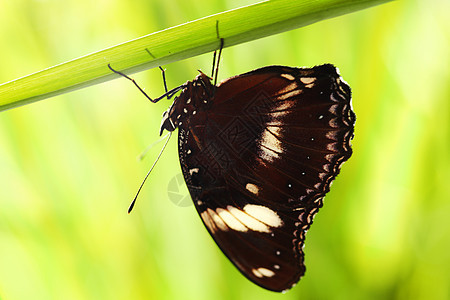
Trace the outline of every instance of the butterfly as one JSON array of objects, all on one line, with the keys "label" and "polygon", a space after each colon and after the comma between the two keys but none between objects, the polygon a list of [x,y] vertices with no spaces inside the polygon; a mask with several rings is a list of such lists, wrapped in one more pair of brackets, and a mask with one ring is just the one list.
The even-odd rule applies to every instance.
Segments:
[{"label": "butterfly", "polygon": [[171,90],[153,102],[163,97],[171,97],[180,92],[169,109],[164,113],[161,125],[161,133],[165,130],[171,132],[178,128],[178,145],[179,159],[183,175],[196,209],[209,233],[222,251],[244,276],[259,286],[272,291],[283,292],[294,286],[305,273],[304,256],[303,250],[306,232],[312,224],[314,216],[323,205],[323,199],[340,170],[341,165],[352,155],[351,142],[354,131],[355,116],[351,106],[351,90],[331,63],[309,68],[298,68],[283,66],[268,66],[226,79],[218,84],[201,71],[195,79]]}]

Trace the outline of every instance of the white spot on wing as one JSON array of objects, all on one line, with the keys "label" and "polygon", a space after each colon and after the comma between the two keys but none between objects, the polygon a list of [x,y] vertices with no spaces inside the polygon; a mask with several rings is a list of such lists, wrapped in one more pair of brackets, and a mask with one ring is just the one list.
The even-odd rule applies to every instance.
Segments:
[{"label": "white spot on wing", "polygon": [[261,145],[260,150],[261,159],[262,158],[272,163],[274,160],[279,158],[279,154],[283,153],[282,142],[276,136],[281,136],[282,126],[270,126],[271,131],[265,129],[262,133],[259,143]]},{"label": "white spot on wing", "polygon": [[216,228],[213,223],[212,219],[209,213],[205,210],[200,214],[202,219],[207,227],[209,228],[212,233],[214,233],[216,232]]},{"label": "white spot on wing", "polygon": [[295,89],[288,92],[282,94],[278,96],[277,95],[277,100],[283,100],[296,96],[300,95],[303,91],[300,89]]},{"label": "white spot on wing", "polygon": [[331,94],[330,97],[331,100],[335,102],[339,102],[339,100],[333,95],[335,94]]},{"label": "white spot on wing", "polygon": [[252,270],[253,273],[256,277],[261,278],[263,277],[262,273],[257,270],[259,269],[252,269]]},{"label": "white spot on wing", "polygon": [[248,231],[248,228],[246,227],[235,217],[228,210],[221,208],[217,208],[216,211],[218,215],[228,227],[234,230],[244,232]]},{"label": "white spot on wing", "polygon": [[254,218],[243,211],[235,207],[229,205],[227,208],[228,212],[232,214],[240,223],[251,230],[256,231],[269,233],[270,232],[270,228],[265,224]]},{"label": "white spot on wing", "polygon": [[281,74],[280,76],[286,79],[290,80],[294,80],[296,78],[290,74]]},{"label": "white spot on wing", "polygon": [[215,224],[218,228],[224,231],[227,231],[228,229],[227,225],[224,222],[215,211],[209,208],[208,207],[208,212]]},{"label": "white spot on wing", "polygon": [[262,276],[269,277],[273,277],[275,274],[276,273],[272,271],[272,270],[264,268],[258,268],[259,272],[262,274],[264,275]]},{"label": "white spot on wing", "polygon": [[283,224],[283,222],[276,212],[267,207],[259,205],[250,204],[246,204],[243,209],[247,214],[260,221],[272,227],[281,227]]},{"label": "white spot on wing", "polygon": [[266,268],[259,267],[261,268],[253,269],[252,270],[253,274],[256,276],[260,278],[265,277],[273,277],[275,274],[276,273],[271,270]]},{"label": "white spot on wing", "polygon": [[300,81],[306,85],[308,85],[314,82],[317,79],[314,77],[302,77],[301,76]]},{"label": "white spot on wing", "polygon": [[256,195],[258,195],[259,191],[259,187],[256,185],[251,183],[247,183],[246,185],[246,189],[252,193]]},{"label": "white spot on wing", "polygon": [[199,168],[193,168],[189,170],[190,175],[191,175],[192,177],[193,173],[198,173],[199,172]]}]

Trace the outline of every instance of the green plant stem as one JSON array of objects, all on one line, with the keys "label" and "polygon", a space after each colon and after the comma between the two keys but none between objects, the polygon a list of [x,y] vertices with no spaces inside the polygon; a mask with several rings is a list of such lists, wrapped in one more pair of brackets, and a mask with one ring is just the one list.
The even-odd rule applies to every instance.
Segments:
[{"label": "green plant stem", "polygon": [[384,0],[272,0],[213,15],[147,35],[143,37],[96,52],[55,66],[0,85],[0,111],[6,110],[88,86],[103,82],[118,77],[108,67],[108,63],[116,69],[129,74],[213,51],[218,48],[220,43],[217,37],[216,22],[218,22],[220,37],[225,39],[225,47],[231,46],[308,25],[318,21],[334,17],[390,1]]}]

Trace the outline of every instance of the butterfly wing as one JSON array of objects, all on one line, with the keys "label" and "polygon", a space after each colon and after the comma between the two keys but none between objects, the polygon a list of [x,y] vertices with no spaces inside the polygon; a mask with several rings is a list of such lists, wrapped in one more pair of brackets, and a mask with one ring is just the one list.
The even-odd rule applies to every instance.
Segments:
[{"label": "butterfly wing", "polygon": [[196,111],[179,126],[179,155],[183,174],[196,208],[209,232],[223,252],[247,278],[264,288],[275,291],[284,291],[296,284],[305,271],[303,248],[306,230],[310,227],[315,214],[322,205],[322,199],[329,190],[331,182],[339,172],[341,164],[351,156],[350,140],[353,136],[355,117],[350,104],[351,98],[350,89],[332,65],[323,65],[308,69],[304,69],[275,66],[266,67],[227,79],[219,84],[205,109]]}]

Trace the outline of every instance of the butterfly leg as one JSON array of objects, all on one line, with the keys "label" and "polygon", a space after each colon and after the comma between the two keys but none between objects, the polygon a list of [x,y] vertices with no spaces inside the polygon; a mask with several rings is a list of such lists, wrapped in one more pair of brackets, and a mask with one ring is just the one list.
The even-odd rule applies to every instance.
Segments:
[{"label": "butterfly leg", "polygon": [[[165,90],[165,94],[169,93],[168,92],[167,84],[165,75],[165,71],[160,65],[159,68],[162,72],[163,82]],[[148,54],[153,58],[156,59],[156,58],[147,48],[145,49]]]},{"label": "butterfly leg", "polygon": [[[216,24],[216,30],[217,38],[220,39],[220,44],[218,53],[217,55],[217,50],[214,51],[213,56],[213,61],[212,68],[211,77],[214,78],[214,85],[218,84],[217,83],[217,80],[219,65],[221,55],[223,47],[224,47],[224,39],[222,38],[220,38],[218,25],[219,21],[217,19]],[[217,57],[217,62],[216,60]]]},{"label": "butterfly leg", "polygon": [[168,92],[167,84],[165,74],[165,69],[163,69],[160,65],[159,68],[161,70],[163,79],[163,82],[165,90],[165,94],[169,93]]},{"label": "butterfly leg", "polygon": [[[151,98],[137,83],[133,78],[131,78],[125,74],[112,68],[110,64],[108,64],[109,69],[113,72],[131,81],[140,91],[147,99],[154,103],[155,103],[160,100],[160,98],[154,99]],[[166,89],[167,91],[167,88]]]}]

